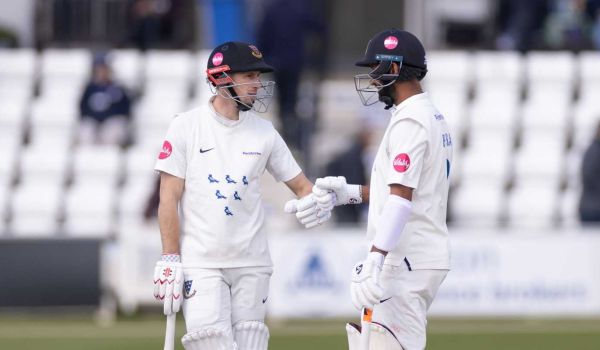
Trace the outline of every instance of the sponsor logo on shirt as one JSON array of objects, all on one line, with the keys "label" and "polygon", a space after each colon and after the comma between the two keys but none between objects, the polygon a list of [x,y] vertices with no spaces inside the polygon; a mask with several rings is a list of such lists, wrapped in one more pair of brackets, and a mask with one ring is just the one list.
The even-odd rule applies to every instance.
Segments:
[{"label": "sponsor logo on shirt", "polygon": [[405,153],[401,153],[396,156],[393,162],[393,166],[396,171],[400,173],[404,173],[405,172],[409,169],[410,165],[410,159],[409,155]]},{"label": "sponsor logo on shirt", "polygon": [[396,48],[398,44],[398,39],[394,36],[388,36],[384,41],[384,45],[386,49],[390,50]]},{"label": "sponsor logo on shirt", "polygon": [[243,151],[242,153],[243,155],[254,156],[259,156],[263,153],[259,152],[249,152]]},{"label": "sponsor logo on shirt", "polygon": [[162,147],[162,151],[160,152],[158,157],[159,159],[163,159],[167,158],[171,155],[172,151],[172,146],[169,141],[167,141],[165,140]]},{"label": "sponsor logo on shirt", "polygon": [[452,146],[452,141],[451,136],[449,133],[445,133],[441,135],[443,136],[442,137],[443,147],[447,147]]}]

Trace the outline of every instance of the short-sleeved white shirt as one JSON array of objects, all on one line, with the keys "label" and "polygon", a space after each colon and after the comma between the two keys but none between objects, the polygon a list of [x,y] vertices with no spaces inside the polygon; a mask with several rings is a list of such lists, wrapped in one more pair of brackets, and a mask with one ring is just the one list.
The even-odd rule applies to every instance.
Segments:
[{"label": "short-sleeved white shirt", "polygon": [[241,112],[239,121],[231,121],[217,114],[209,104],[178,115],[172,120],[154,169],[185,179],[184,190],[180,205],[181,247],[182,262],[186,267],[225,268],[272,265],[265,232],[263,227],[264,215],[260,190],[260,180],[266,168],[277,181],[289,181],[299,174],[301,170],[281,137],[270,122],[259,117],[252,112]]},{"label": "short-sleeved white shirt", "polygon": [[431,102],[426,92],[408,98],[394,108],[391,119],[378,150],[373,166],[370,187],[370,203],[368,221],[368,237],[372,241],[377,231],[377,223],[390,193],[389,184],[399,184],[413,188],[412,212],[402,233],[398,246],[386,256],[386,263],[394,265],[408,264],[411,269],[450,269],[450,255],[448,231],[446,223],[447,202],[449,185],[449,178],[452,161],[452,141],[446,121]]}]

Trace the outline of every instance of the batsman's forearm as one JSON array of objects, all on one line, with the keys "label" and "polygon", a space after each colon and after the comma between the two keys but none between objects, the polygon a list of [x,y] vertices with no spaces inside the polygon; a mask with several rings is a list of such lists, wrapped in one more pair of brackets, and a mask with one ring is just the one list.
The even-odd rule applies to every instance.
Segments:
[{"label": "batsman's forearm", "polygon": [[368,203],[370,198],[370,187],[367,185],[362,185],[361,187],[361,191],[362,203]]},{"label": "batsman's forearm", "polygon": [[158,210],[158,218],[161,237],[163,254],[180,254],[180,223],[178,215],[177,205],[173,203],[164,203],[160,202]]}]

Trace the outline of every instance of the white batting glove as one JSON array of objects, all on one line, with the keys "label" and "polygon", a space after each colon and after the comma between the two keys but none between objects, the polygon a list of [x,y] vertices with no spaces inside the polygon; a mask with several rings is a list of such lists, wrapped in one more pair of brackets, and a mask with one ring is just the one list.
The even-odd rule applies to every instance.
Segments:
[{"label": "white batting glove", "polygon": [[182,303],[183,277],[183,270],[179,255],[175,254],[167,254],[162,256],[161,260],[157,262],[154,272],[154,295],[157,300],[163,301],[163,310],[165,315],[170,315],[179,311]]},{"label": "white batting glove", "polygon": [[331,209],[328,210],[319,208],[315,197],[312,193],[299,199],[292,199],[285,204],[284,211],[287,213],[294,214],[300,223],[305,226],[306,229],[318,226],[327,221],[331,218]]},{"label": "white batting glove", "polygon": [[329,176],[327,177],[317,179],[313,188],[313,193],[316,197],[319,204],[328,200],[323,197],[323,192],[331,192],[335,193],[334,203],[336,206],[350,204],[362,204],[361,185],[347,184],[345,177],[341,176],[335,177]]},{"label": "white batting glove", "polygon": [[365,260],[356,264],[352,272],[351,293],[352,302],[358,310],[362,310],[362,308],[371,308],[376,304],[380,304],[383,293],[383,290],[379,283],[379,279],[384,259],[383,254],[376,252],[370,252]]}]

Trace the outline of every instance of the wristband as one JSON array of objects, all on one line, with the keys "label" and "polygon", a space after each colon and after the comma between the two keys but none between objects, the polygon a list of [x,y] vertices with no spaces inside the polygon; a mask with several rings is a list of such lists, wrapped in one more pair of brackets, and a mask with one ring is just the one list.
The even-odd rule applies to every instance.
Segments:
[{"label": "wristband", "polygon": [[172,262],[179,263],[181,262],[181,258],[179,254],[163,254],[161,258],[161,261]]},{"label": "wristband", "polygon": [[361,204],[362,202],[362,186],[360,185],[347,185],[346,190],[347,188],[347,192],[348,198],[347,204]]}]

